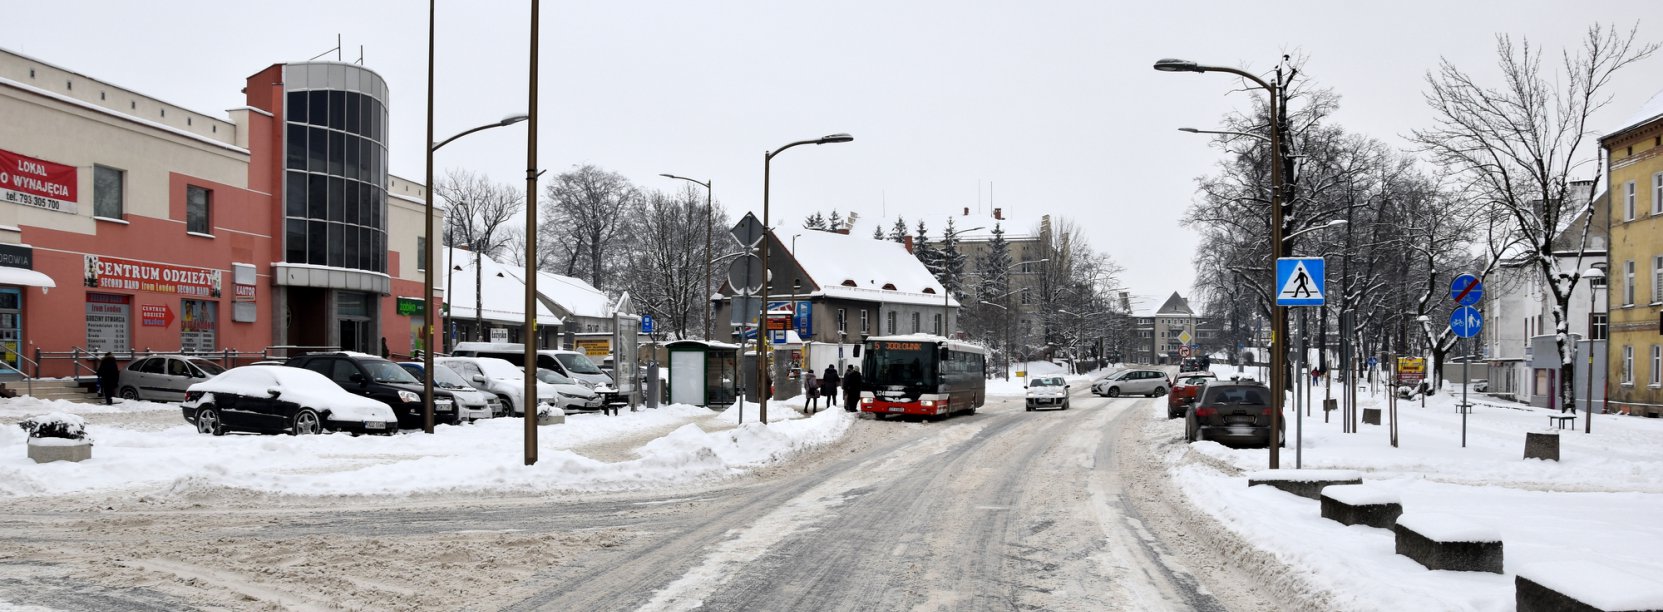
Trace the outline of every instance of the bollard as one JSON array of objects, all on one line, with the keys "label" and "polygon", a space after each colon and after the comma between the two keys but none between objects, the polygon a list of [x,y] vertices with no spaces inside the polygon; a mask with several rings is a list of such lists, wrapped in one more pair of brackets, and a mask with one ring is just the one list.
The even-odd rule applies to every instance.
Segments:
[{"label": "bollard", "polygon": [[647,369],[647,378],[645,387],[647,394],[646,404],[648,408],[656,408],[660,406],[661,390],[662,383],[658,374],[658,365],[656,361],[648,362]]}]

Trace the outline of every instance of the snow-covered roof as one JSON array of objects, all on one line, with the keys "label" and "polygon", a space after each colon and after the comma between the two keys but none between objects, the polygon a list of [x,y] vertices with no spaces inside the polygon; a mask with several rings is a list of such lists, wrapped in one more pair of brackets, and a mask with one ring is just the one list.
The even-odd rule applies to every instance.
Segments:
[{"label": "snow-covered roof", "polygon": [[[612,316],[611,302],[605,293],[580,279],[539,270],[537,274],[537,292],[544,299],[553,302],[573,316],[595,318],[608,318]],[[510,268],[509,272],[518,280],[523,280],[524,268]]]},{"label": "snow-covered roof", "polygon": [[896,303],[958,305],[957,301],[945,296],[945,289],[915,256],[908,252],[903,244],[885,240],[874,240],[867,236],[818,231],[805,231],[796,237],[794,257],[800,267],[827,297]]},{"label": "snow-covered roof", "polygon": [[1632,115],[1617,127],[1607,132],[1607,135],[1616,135],[1657,119],[1663,118],[1663,89],[1656,93]]},{"label": "snow-covered roof", "polygon": [[[524,323],[525,284],[520,280],[524,269],[517,270],[486,257],[479,257],[479,269],[482,273],[479,283],[480,317],[492,321],[510,323]],[[448,279],[446,295],[452,319],[475,319],[476,292],[475,257],[467,249],[456,248],[452,260],[454,267],[438,277]],[[539,301],[537,305],[537,322],[541,325],[560,325],[563,320]],[[447,248],[440,251],[448,256],[451,249]]]}]

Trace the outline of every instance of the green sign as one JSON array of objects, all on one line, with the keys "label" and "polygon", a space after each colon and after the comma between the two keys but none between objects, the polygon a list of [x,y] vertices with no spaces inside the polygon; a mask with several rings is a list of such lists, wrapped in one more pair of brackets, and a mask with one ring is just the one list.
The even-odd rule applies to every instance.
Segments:
[{"label": "green sign", "polygon": [[424,316],[426,309],[426,303],[420,299],[406,298],[401,297],[396,299],[396,313],[401,316]]}]

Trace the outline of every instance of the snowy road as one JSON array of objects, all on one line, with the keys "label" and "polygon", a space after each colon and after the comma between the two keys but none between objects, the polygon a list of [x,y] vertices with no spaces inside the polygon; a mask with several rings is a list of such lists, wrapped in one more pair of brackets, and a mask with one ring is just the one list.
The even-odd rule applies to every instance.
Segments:
[{"label": "snowy road", "polygon": [[1232,544],[1193,530],[1207,523],[1175,491],[1137,433],[1164,400],[1094,398],[1080,389],[1070,411],[1024,412],[1020,400],[994,400],[978,415],[924,423],[860,420],[839,443],[738,481],[665,493],[574,496],[355,498],[334,502],[225,493],[208,499],[129,502],[95,514],[25,506],[0,521],[0,540],[22,548],[0,551],[0,602],[58,608],[174,609],[260,606],[289,609],[754,610],[1268,610],[1295,607],[1254,586],[1257,581],[1220,554]]}]

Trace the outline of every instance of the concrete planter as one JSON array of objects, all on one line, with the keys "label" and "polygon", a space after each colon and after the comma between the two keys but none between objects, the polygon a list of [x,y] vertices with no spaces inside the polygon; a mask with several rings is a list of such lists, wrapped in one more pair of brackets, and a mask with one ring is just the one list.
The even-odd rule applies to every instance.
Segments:
[{"label": "concrete planter", "polygon": [[1364,408],[1362,411],[1362,423],[1366,424],[1379,425],[1381,424],[1381,409],[1377,408]]},{"label": "concrete planter", "polygon": [[1321,516],[1348,525],[1364,525],[1385,529],[1393,529],[1397,518],[1402,514],[1401,501],[1397,495],[1362,485],[1337,485],[1324,488],[1321,495]]},{"label": "concrete planter", "polygon": [[1560,461],[1560,443],[1559,435],[1555,432],[1538,433],[1534,432],[1527,432],[1524,451],[1524,459],[1538,459]]},{"label": "concrete planter", "polygon": [[27,456],[37,463],[47,463],[55,461],[61,461],[80,462],[91,458],[92,441],[84,439],[75,440],[63,438],[32,438],[27,441]]},{"label": "concrete planter", "polygon": [[564,424],[566,416],[562,413],[539,413],[537,417],[537,424],[541,426]]},{"label": "concrete planter", "polygon": [[1504,553],[1500,535],[1493,528],[1451,515],[1404,515],[1399,517],[1394,527],[1396,552],[1411,559],[1432,570],[1441,570],[1503,573]]},{"label": "concrete planter", "polygon": [[1663,610],[1663,583],[1650,577],[1631,572],[1624,568],[1594,561],[1578,560],[1561,560],[1528,564],[1518,569],[1515,579],[1516,605],[1518,612],[1630,612]]},{"label": "concrete planter", "polygon": [[1360,474],[1354,471],[1342,470],[1285,470],[1269,470],[1251,473],[1247,475],[1249,486],[1266,485],[1297,495],[1318,501],[1324,488],[1333,485],[1358,485],[1362,483]]}]

